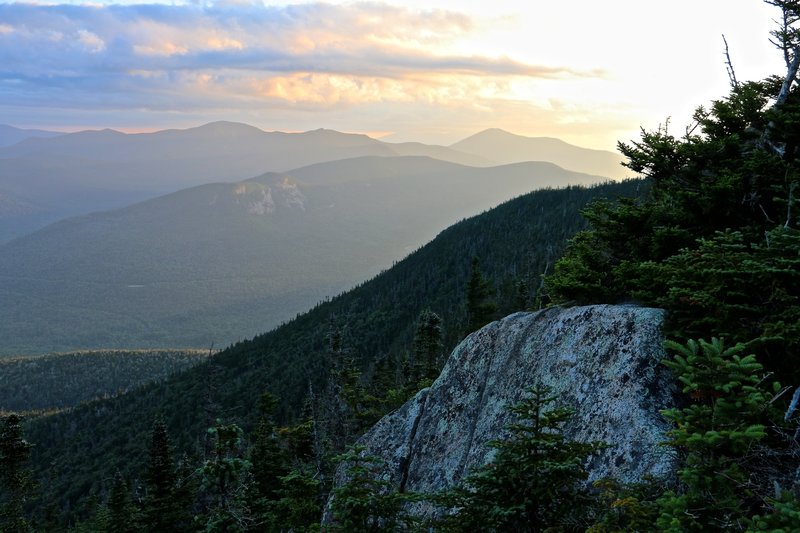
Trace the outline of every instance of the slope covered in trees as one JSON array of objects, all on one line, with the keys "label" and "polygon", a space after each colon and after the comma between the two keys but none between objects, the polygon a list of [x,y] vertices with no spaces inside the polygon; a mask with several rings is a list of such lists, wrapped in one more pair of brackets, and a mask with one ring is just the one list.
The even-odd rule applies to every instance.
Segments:
[{"label": "slope covered in trees", "polygon": [[0,247],[0,299],[8,304],[0,307],[0,356],[105,348],[129,349],[224,346],[271,329],[327,297],[333,296],[374,275],[433,238],[443,228],[514,197],[540,188],[597,183],[603,178],[567,171],[549,163],[533,162],[488,168],[468,167],[424,157],[366,157],[318,164],[280,174],[272,173],[237,183],[217,183],[195,187],[116,210],[95,213],[62,221]]},{"label": "slope covered in trees", "polygon": [[730,64],[731,94],[694,113],[695,127],[679,138],[664,128],[643,134],[640,141],[619,145],[631,169],[647,177],[650,187],[645,196],[621,200],[618,204],[596,203],[587,210],[590,227],[576,236],[547,281],[549,295],[558,303],[584,303],[634,301],[668,310],[668,348],[674,358],[667,361],[686,395],[686,405],[663,412],[675,425],[668,443],[684,461],[673,486],[657,488],[662,494],[650,501],[650,527],[671,531],[748,530],[797,531],[800,526],[800,506],[796,474],[798,467],[796,405],[800,396],[798,354],[800,347],[800,158],[800,90],[797,83],[800,60],[800,1],[767,0],[781,10],[778,27],[771,36],[785,58],[786,73],[762,81],[739,83]]},{"label": "slope covered in trees", "polygon": [[107,483],[117,469],[130,478],[144,461],[148,431],[156,414],[161,414],[179,452],[196,453],[202,446],[204,432],[218,417],[241,425],[247,431],[256,426],[258,398],[267,390],[282,399],[276,410],[278,419],[286,422],[297,415],[309,390],[320,395],[331,366],[330,331],[336,329],[341,351],[369,373],[385,362],[397,362],[414,349],[412,339],[421,310],[429,309],[441,318],[445,352],[464,335],[467,323],[466,296],[472,258],[478,256],[484,278],[492,281],[500,315],[536,304],[541,273],[550,270],[567,239],[586,224],[578,214],[589,201],[599,197],[636,196],[642,183],[634,181],[592,187],[537,191],[508,202],[488,212],[453,225],[428,244],[371,281],[318,306],[276,330],[235,345],[202,364],[158,384],[152,384],[125,395],[79,407],[72,412],[33,420],[28,427],[28,439],[35,443],[34,464],[44,502],[58,502],[62,509],[75,512],[81,499],[108,489]]},{"label": "slope covered in trees", "polygon": [[[266,388],[282,396],[280,418],[291,419],[308,391],[320,391],[325,374],[334,376],[340,391],[338,406],[356,411],[360,406],[347,395],[359,391],[357,364],[372,371],[422,344],[409,341],[416,318],[424,308],[443,318],[444,345],[448,348],[465,332],[478,305],[467,306],[468,279],[492,281],[501,313],[549,298],[560,303],[633,301],[666,307],[670,317],[669,366],[685,393],[684,403],[662,413],[675,424],[666,443],[682,462],[674,478],[630,486],[606,479],[598,499],[574,482],[584,476],[575,466],[588,450],[548,458],[544,466],[557,468],[551,485],[540,486],[540,464],[502,455],[509,450],[525,456],[546,441],[558,440],[558,423],[524,443],[516,438],[499,445],[498,467],[482,471],[444,504],[457,511],[479,504],[482,515],[456,513],[444,530],[471,531],[478,527],[500,530],[519,514],[528,515],[516,528],[576,530],[590,526],[591,531],[799,531],[797,413],[800,395],[797,354],[800,325],[800,232],[798,213],[800,93],[796,85],[800,55],[800,1],[768,0],[782,10],[782,23],[773,35],[786,60],[787,74],[761,82],[738,83],[732,73],[731,95],[696,113],[697,127],[678,139],[664,129],[644,134],[640,142],[620,146],[632,169],[647,176],[647,188],[638,181],[586,190],[544,191],[512,201],[489,213],[460,223],[380,277],[315,309],[282,328],[231,348],[210,362],[156,387],[30,424],[30,439],[42,443],[35,456],[46,498],[63,492],[66,503],[107,488],[111,467],[135,475],[133,464],[144,464],[146,420],[161,411],[179,449],[191,451],[203,421],[218,415],[251,429],[258,422],[262,456],[276,430],[255,406],[258,391]],[[242,428],[219,421],[211,424],[210,452],[200,471],[208,498],[200,512],[205,525],[243,528],[244,480],[255,466],[247,461]],[[332,512],[343,530],[370,531],[387,524],[418,527],[400,513],[396,494],[381,494],[381,483],[366,475],[373,459],[350,454],[352,481],[335,490],[341,506]],[[590,227],[575,238],[542,291],[526,292],[559,252],[559,238],[582,225],[572,209],[599,192],[628,194],[628,200],[595,203],[586,213]],[[307,494],[301,501],[311,501],[321,485],[317,479],[279,475],[285,494]],[[544,427],[553,412],[522,417]],[[572,487],[573,492],[534,498],[543,492]],[[231,483],[216,483],[225,471],[238,473]],[[276,470],[263,469],[261,480],[274,479]],[[50,478],[41,475],[46,465],[57,465]],[[541,400],[522,409],[539,411]],[[513,490],[522,479],[528,490]],[[314,523],[312,511],[303,523]]]},{"label": "slope covered in trees", "polygon": [[0,359],[0,412],[7,411],[23,412],[57,410],[73,407],[79,403],[125,392],[150,381],[160,380],[200,362],[208,355],[208,351],[185,350],[144,350],[140,351],[94,351]]}]

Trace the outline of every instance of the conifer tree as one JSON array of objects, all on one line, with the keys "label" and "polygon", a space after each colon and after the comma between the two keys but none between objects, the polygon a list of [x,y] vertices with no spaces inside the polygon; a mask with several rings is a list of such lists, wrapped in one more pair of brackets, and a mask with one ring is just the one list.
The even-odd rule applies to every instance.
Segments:
[{"label": "conifer tree", "polygon": [[271,507],[274,511],[271,518],[275,530],[294,531],[309,531],[318,526],[324,500],[324,496],[321,468],[325,466],[316,457],[314,440],[315,422],[310,411],[307,411],[299,423],[278,429],[281,442],[289,459],[288,471],[280,477],[280,485],[278,490],[277,499]]},{"label": "conifer tree", "polygon": [[359,533],[405,530],[412,522],[411,516],[403,510],[403,503],[415,497],[414,495],[402,494],[392,490],[388,483],[380,479],[376,472],[381,465],[381,460],[373,456],[365,455],[363,447],[355,446],[337,458],[337,462],[346,464],[346,482],[333,490],[333,498],[331,506],[332,521],[329,530]]},{"label": "conifer tree", "polygon": [[509,410],[519,417],[519,421],[508,426],[510,437],[506,440],[497,440],[490,443],[498,452],[492,461],[469,476],[462,485],[440,496],[440,503],[455,512],[445,516],[440,525],[445,531],[530,532],[553,531],[582,531],[586,529],[588,514],[593,501],[585,482],[588,477],[584,464],[588,457],[603,447],[600,442],[582,443],[567,440],[559,429],[572,414],[570,409],[549,407],[557,399],[546,386],[534,386],[528,390],[529,396]]},{"label": "conifer tree", "polygon": [[145,478],[147,491],[144,502],[144,515],[143,520],[146,527],[153,531],[180,531],[186,528],[190,523],[186,501],[177,494],[177,480],[167,428],[162,418],[157,418],[154,422],[152,429],[148,463]]},{"label": "conifer tree", "polygon": [[197,471],[201,481],[201,488],[204,495],[206,511],[202,517],[195,517],[202,522],[202,527],[207,531],[234,532],[245,531],[252,525],[254,518],[247,504],[247,497],[251,483],[251,462],[244,458],[244,435],[242,429],[236,424],[224,424],[218,419],[216,425],[208,430],[212,445],[212,454]]},{"label": "conifer tree", "polygon": [[257,427],[255,431],[251,452],[252,473],[254,485],[259,497],[269,500],[276,500],[280,487],[280,477],[287,473],[286,463],[287,459],[278,439],[276,426],[274,422],[273,416],[277,400],[274,396],[268,393],[264,393],[259,400],[258,412],[259,414]]},{"label": "conifer tree", "polygon": [[0,419],[0,531],[13,533],[30,531],[30,525],[24,514],[24,506],[31,496],[32,486],[30,479],[30,471],[27,464],[30,457],[31,445],[23,438],[22,417],[16,414],[12,414]]},{"label": "conifer tree", "polygon": [[480,268],[480,262],[478,257],[473,257],[471,264],[471,273],[467,288],[466,310],[467,320],[466,333],[474,332],[490,322],[494,317],[497,310],[497,306],[492,296],[493,291],[489,282],[484,278]]},{"label": "conifer tree", "polygon": [[321,489],[321,481],[305,467],[296,467],[281,479],[280,499],[275,503],[276,530],[285,531],[317,531],[322,510]]},{"label": "conifer tree", "polygon": [[513,311],[524,311],[529,310],[531,296],[529,287],[524,279],[519,279],[515,286],[515,292],[513,306]]},{"label": "conifer tree", "polygon": [[[142,530],[138,521],[137,510],[132,501],[128,486],[124,478],[118,470],[115,475],[114,482],[108,498],[105,516],[105,530],[109,533],[133,533]],[[151,529],[147,530],[156,531]]]},{"label": "conifer tree", "polygon": [[413,343],[415,374],[416,381],[423,380],[433,380],[438,374],[443,348],[442,321],[440,317],[429,309],[424,309],[419,316]]},{"label": "conifer tree", "polygon": [[[766,435],[766,425],[770,420],[772,394],[761,383],[762,367],[752,354],[742,356],[743,344],[726,349],[722,340],[714,338],[710,342],[690,340],[684,345],[669,340],[666,344],[675,357],[664,362],[674,373],[694,402],[685,408],[674,408],[663,411],[664,416],[676,424],[669,434],[669,444],[684,455],[684,466],[677,472],[682,485],[678,492],[669,492],[660,499],[661,515],[656,524],[664,531],[725,531],[744,528],[744,524],[760,504],[754,477],[744,465],[753,461],[749,457]],[[773,390],[780,390],[776,383]]]}]

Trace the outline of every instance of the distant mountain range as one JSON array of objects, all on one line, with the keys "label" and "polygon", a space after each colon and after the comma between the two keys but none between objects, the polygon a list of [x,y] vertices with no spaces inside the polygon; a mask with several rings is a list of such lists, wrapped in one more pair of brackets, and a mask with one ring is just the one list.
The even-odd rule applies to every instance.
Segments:
[{"label": "distant mountain range", "polygon": [[[437,238],[373,279],[317,307],[274,330],[238,344],[203,363],[158,383],[104,401],[80,405],[70,412],[32,419],[26,427],[26,439],[36,446],[33,458],[34,478],[40,482],[41,502],[53,502],[57,513],[72,514],[73,523],[83,508],[78,502],[107,488],[117,469],[128,479],[140,478],[147,461],[147,443],[155,416],[165,419],[176,454],[201,452],[210,414],[242,426],[249,437],[256,425],[258,399],[267,390],[281,399],[278,411],[281,421],[295,420],[309,391],[323,391],[329,367],[329,339],[332,323],[342,331],[348,352],[365,368],[382,361],[396,361],[412,350],[412,339],[421,309],[429,308],[442,317],[447,352],[463,337],[464,309],[471,257],[480,255],[483,272],[497,289],[501,313],[519,310],[517,282],[525,279],[531,288],[560,255],[566,240],[587,224],[578,213],[588,202],[599,197],[635,196],[643,183],[628,181],[592,187],[537,191],[505,203],[495,209],[463,221],[441,232]],[[1,308],[8,308],[6,296],[0,294]],[[264,266],[263,273],[278,275],[272,267]],[[420,197],[429,192],[425,189],[415,192]],[[207,192],[221,195],[222,189]],[[91,326],[89,316],[83,325]]]},{"label": "distant mountain range", "polygon": [[22,129],[7,125],[0,124],[0,148],[13,145],[28,138],[47,138],[54,137],[64,134],[60,132],[33,129]]},{"label": "distant mountain range", "polygon": [[[493,167],[471,167],[424,157],[382,157],[370,156],[320,163],[284,173],[270,173],[245,181],[198,186],[116,210],[74,217],[0,246],[0,351],[3,355],[89,348],[220,347],[269,329],[322,300],[375,275],[425,243],[450,224],[534,189],[601,182],[601,177],[568,171],[549,163],[531,162]],[[344,143],[355,139],[334,134],[334,138]]]},{"label": "distant mountain range", "polygon": [[60,135],[50,132],[42,132],[47,138],[33,137],[30,130],[9,129],[25,136],[18,143],[4,147],[0,140],[0,242],[7,241],[65,217],[120,207],[192,186],[213,182],[235,182],[268,172],[281,172],[317,163],[364,156],[424,156],[469,166],[490,166],[526,161],[550,161],[566,169],[614,178],[621,177],[620,157],[612,153],[578,148],[556,140],[520,137],[500,130],[487,130],[450,147],[427,145],[419,143],[387,143],[362,135],[320,130],[298,133],[267,132],[241,123],[216,122],[195,128],[140,134],[126,134],[112,130],[89,131]]},{"label": "distant mountain range", "polygon": [[626,176],[626,169],[622,166],[623,158],[617,153],[600,150],[592,150],[575,146],[555,138],[543,137],[528,137],[516,135],[497,128],[482,131],[450,146],[454,150],[485,158],[503,164],[527,161],[547,161],[569,170],[600,175],[613,179],[620,179]]}]

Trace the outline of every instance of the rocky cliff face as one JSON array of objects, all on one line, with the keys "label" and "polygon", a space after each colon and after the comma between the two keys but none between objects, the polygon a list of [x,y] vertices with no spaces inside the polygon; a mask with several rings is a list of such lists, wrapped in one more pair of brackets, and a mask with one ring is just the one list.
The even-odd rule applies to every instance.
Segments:
[{"label": "rocky cliff face", "polygon": [[[532,313],[518,313],[491,324],[467,337],[453,352],[438,379],[395,412],[386,416],[359,440],[366,454],[381,457],[386,463],[379,475],[399,490],[431,492],[453,486],[476,467],[487,462],[494,451],[486,444],[505,435],[505,428],[512,420],[506,409],[520,400],[528,387],[537,382],[552,388],[560,405],[575,409],[575,415],[563,430],[568,439],[583,441],[601,440],[611,446],[590,461],[590,480],[611,476],[623,481],[636,481],[648,474],[658,476],[670,474],[675,458],[660,444],[668,427],[658,411],[671,405],[674,389],[667,370],[658,362],[664,357],[662,330],[664,311],[648,308],[600,305],[565,309],[554,308]],[[425,514],[431,511],[423,503],[415,512]],[[343,467],[339,470],[336,484],[344,482]]]}]

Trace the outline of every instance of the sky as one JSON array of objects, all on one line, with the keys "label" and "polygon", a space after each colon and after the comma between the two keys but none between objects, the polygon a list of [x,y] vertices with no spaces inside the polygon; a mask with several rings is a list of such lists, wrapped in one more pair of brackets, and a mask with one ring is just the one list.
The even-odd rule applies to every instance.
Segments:
[{"label": "sky", "polygon": [[637,139],[641,127],[650,131],[669,121],[671,131],[679,135],[689,122],[694,109],[726,94],[729,86],[722,35],[726,37],[733,66],[740,81],[783,72],[782,57],[768,41],[778,10],[758,0],[523,0],[459,1],[279,2],[244,0],[177,0],[166,2],[51,1],[0,2],[0,124],[65,131],[107,127],[130,132],[191,127],[218,120],[245,122],[269,131],[303,131],[320,128],[365,133],[387,140],[449,144],[492,126],[523,135],[557,137],[585,147],[614,150],[617,142]]}]

